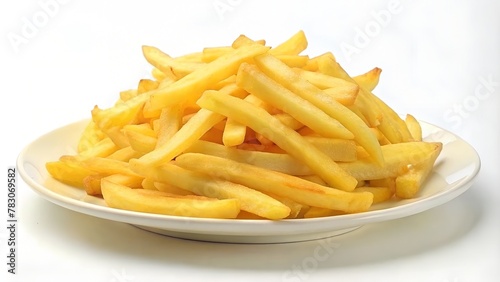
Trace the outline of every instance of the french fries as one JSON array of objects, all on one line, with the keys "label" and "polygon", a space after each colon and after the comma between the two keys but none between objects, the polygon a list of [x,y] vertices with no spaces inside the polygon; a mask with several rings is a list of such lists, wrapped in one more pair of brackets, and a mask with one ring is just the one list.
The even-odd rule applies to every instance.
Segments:
[{"label": "french fries", "polygon": [[[270,193],[289,198],[294,201],[301,204],[344,211],[352,213],[366,211],[371,205],[374,197],[369,193],[349,193],[338,189],[334,189],[295,177],[243,163],[223,158],[210,156],[203,154],[187,153],[178,157],[173,163],[182,167],[214,176],[220,175],[224,178],[230,181],[235,182],[265,193]],[[255,181],[256,174],[261,177],[261,181]]]},{"label": "french fries", "polygon": [[321,109],[327,114],[336,119],[355,135],[354,140],[364,147],[374,160],[380,164],[383,164],[383,157],[381,153],[380,147],[375,137],[371,132],[366,124],[357,116],[347,108],[337,101],[331,96],[323,92],[305,79],[296,74],[294,71],[269,54],[256,57],[256,63],[262,70],[265,73],[299,96],[309,101]]},{"label": "french fries", "polygon": [[275,118],[264,110],[239,99],[225,95],[221,95],[217,92],[209,90],[205,92],[198,102],[200,106],[234,119],[261,134],[276,144],[281,148],[310,167],[317,174],[333,187],[348,191],[352,191],[358,182],[339,167],[338,164],[307,141],[298,133],[282,124],[279,120]]},{"label": "french fries", "polygon": [[[246,186],[226,180],[220,177],[211,177],[214,175],[209,175],[190,170],[169,163],[148,171],[146,177],[155,181],[172,185],[191,192],[197,195],[220,199],[237,199],[242,210],[270,219],[279,219],[286,218],[290,213],[290,209],[279,201],[254,189],[251,189]],[[212,172],[218,173],[216,170]]]},{"label": "french fries", "polygon": [[102,192],[107,204],[111,207],[121,209],[149,213],[183,216],[217,218],[236,218],[240,211],[238,200],[234,199],[219,200],[200,196],[182,196],[159,191],[143,189],[135,189],[119,184],[113,182],[105,178],[101,179]]},{"label": "french fries", "polygon": [[309,44],[304,32],[300,31],[275,47],[267,46],[265,40],[254,40],[242,34],[227,46],[205,47],[199,52],[173,58],[155,46],[142,46],[143,56],[152,67],[152,78],[140,78],[136,88],[120,92],[116,103],[108,108],[94,107],[91,111],[91,119],[81,135],[74,155],[66,155],[46,163],[47,170],[52,177],[66,184],[84,189],[88,195],[102,197],[109,207],[133,211],[177,216],[250,220],[273,220],[310,218],[367,212],[375,205],[391,200],[417,198],[442,150],[442,143],[423,141],[420,123],[410,113],[403,119],[378,96],[373,93],[380,79],[381,69],[375,68],[356,76],[350,76],[329,52],[313,57],[302,54]]}]

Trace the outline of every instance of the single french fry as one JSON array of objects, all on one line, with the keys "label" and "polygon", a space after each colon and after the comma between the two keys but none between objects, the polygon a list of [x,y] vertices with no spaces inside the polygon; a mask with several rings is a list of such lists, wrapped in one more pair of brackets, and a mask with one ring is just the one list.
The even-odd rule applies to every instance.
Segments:
[{"label": "single french fry", "polygon": [[150,190],[155,190],[164,192],[176,195],[196,195],[190,191],[176,187],[176,186],[161,182],[158,182],[153,179],[149,178],[144,178],[142,182],[141,183],[142,188]]},{"label": "single french fry", "polygon": [[128,210],[133,211],[169,215],[208,218],[236,218],[240,211],[238,200],[234,199],[217,200],[204,197],[184,196],[176,196],[165,192],[141,189],[132,189],[124,185],[115,183],[103,177],[101,183],[102,195],[107,205],[113,208]]},{"label": "single french fry", "polygon": [[405,122],[412,137],[415,141],[422,141],[422,130],[421,126],[419,122],[413,115],[409,114],[407,114],[405,120]]},{"label": "single french fry", "polygon": [[202,56],[202,61],[207,63],[211,62],[216,59],[233,51],[236,49],[230,46],[224,46],[222,47],[207,47],[203,49]]},{"label": "single french fry", "polygon": [[94,175],[89,175],[84,178],[83,180],[83,184],[85,191],[87,195],[96,196],[100,196],[102,195],[101,188],[101,179],[105,176],[98,174],[92,174]]},{"label": "single french fry", "polygon": [[166,87],[153,91],[150,97],[150,106],[151,110],[156,110],[191,100],[196,101],[205,90],[209,89],[218,82],[236,73],[241,63],[250,60],[257,55],[265,52],[270,48],[257,44],[249,44],[241,47],[228,54],[222,56],[178,80]]},{"label": "single french fry", "polygon": [[152,126],[148,123],[143,123],[139,124],[124,125],[123,130],[125,132],[136,132],[146,136],[153,137],[157,138],[157,133],[153,130]]},{"label": "single french fry", "polygon": [[384,145],[391,144],[391,143],[386,136],[382,133],[380,129],[376,127],[372,128],[369,129],[371,129],[373,133],[376,137],[380,144],[380,145]]},{"label": "single french fry", "polygon": [[433,167],[436,160],[440,153],[442,149],[442,143],[436,143],[439,144],[434,151],[429,154],[426,159],[410,167],[408,171],[405,173],[396,177],[395,186],[395,193],[397,197],[405,199],[412,198],[416,196],[420,190],[421,186],[425,182]]},{"label": "single french fry", "polygon": [[150,136],[137,131],[130,130],[124,132],[127,138],[129,144],[131,148],[137,152],[142,154],[146,154],[154,150],[156,146],[157,142],[157,138],[155,137]]},{"label": "single french fry", "polygon": [[296,55],[276,55],[277,58],[290,67],[295,68],[301,68],[305,66],[309,60],[309,57],[306,55],[302,56]]},{"label": "single french fry", "polygon": [[297,177],[300,177],[302,179],[315,183],[320,185],[327,186],[327,183],[318,176],[316,175],[301,175]]},{"label": "single french fry", "polygon": [[[237,83],[236,82],[236,74],[234,74],[225,79],[222,80],[215,84],[212,90],[220,90],[229,85]],[[188,106],[195,107],[198,105],[194,104],[192,104]],[[199,106],[198,109],[199,111]]]},{"label": "single french fry", "polygon": [[94,157],[86,160],[82,162],[83,166],[97,173],[105,175],[120,174],[137,177],[142,177],[134,172],[129,168],[129,163],[121,161],[105,158],[98,157]]},{"label": "single french fry", "polygon": [[169,76],[170,76],[175,80],[177,79],[173,73],[172,74],[171,70],[168,71],[168,75],[166,74],[162,71],[156,68],[153,68],[151,72],[151,74],[155,80],[160,81],[161,81]]},{"label": "single french fry", "polygon": [[388,187],[383,186],[381,187],[373,187],[365,186],[363,187],[359,187],[354,190],[354,192],[368,192],[373,194],[373,204],[375,204],[387,201],[392,198],[393,194],[393,191]]},{"label": "single french fry", "polygon": [[178,79],[199,69],[205,65],[205,63],[198,62],[194,62],[182,60],[177,60],[173,58],[166,54],[156,47],[144,45],[142,49],[144,56],[148,62],[156,68],[164,72],[172,71]]},{"label": "single french fry", "polygon": [[254,95],[250,94],[244,98],[244,100],[258,107],[263,109],[269,113],[272,114],[276,114],[278,113],[274,107],[273,106]]},{"label": "single french fry", "polygon": [[60,160],[56,161],[47,162],[45,166],[50,175],[55,179],[63,183],[76,187],[80,188],[84,188],[84,179],[88,176],[97,173],[83,165],[81,162],[74,158],[61,158]]},{"label": "single french fry", "polygon": [[245,211],[240,211],[240,212],[236,218],[236,219],[241,220],[261,220],[266,219],[262,217],[252,213]]},{"label": "single french fry", "polygon": [[290,115],[286,113],[278,113],[273,115],[276,118],[286,126],[294,130],[297,130],[305,126],[300,122],[298,121]]},{"label": "single french fry", "polygon": [[339,163],[340,166],[352,176],[359,180],[364,180],[379,179],[395,177],[408,171],[408,166],[414,166],[426,160],[430,154],[440,150],[441,143],[437,142],[407,142],[403,143],[400,143],[381,146],[385,162],[383,166],[378,165],[369,159],[363,159],[352,162]]},{"label": "single french fry", "polygon": [[148,153],[154,149],[157,141],[157,135],[155,131],[151,127],[149,123],[139,124],[127,125],[123,127],[123,134],[126,136],[131,148],[138,152],[142,154]]},{"label": "single french fry", "polygon": [[159,82],[155,80],[145,79],[141,79],[138,84],[137,90],[137,94],[135,95],[139,95],[152,90],[157,89],[160,83]]},{"label": "single french fry", "polygon": [[123,130],[123,126],[113,126],[109,128],[106,128],[104,131],[107,136],[118,148],[124,148],[130,146],[129,140],[128,139]]},{"label": "single french fry", "polygon": [[266,194],[279,201],[285,205],[290,209],[290,214],[285,218],[289,219],[298,218],[303,210],[309,207],[304,205],[285,197],[282,197],[275,194],[270,193],[266,193]]},{"label": "single french fry", "polygon": [[92,113],[92,119],[101,130],[106,133],[110,129],[114,127],[123,127],[124,125],[136,123],[139,119],[145,102],[149,99],[149,94],[152,92],[147,92],[120,103],[106,109],[100,109],[99,107],[95,106],[91,113]]},{"label": "single french fry", "polygon": [[346,106],[350,106],[354,104],[356,100],[359,90],[359,88],[356,84],[318,72],[314,72],[296,68],[293,70],[298,73],[302,77],[320,89],[325,93],[331,96],[340,103]]},{"label": "single french fry", "polygon": [[256,40],[258,41],[253,40],[247,36],[243,34],[241,34],[234,40],[231,46],[232,48],[236,49],[241,47],[245,45],[256,44],[265,45],[265,41],[263,40]]},{"label": "single french fry", "polygon": [[[352,106],[354,105],[358,95],[359,91],[356,91],[352,86],[346,85],[347,86],[343,86],[328,88],[323,90],[324,93],[331,96],[337,101],[343,105],[346,106]],[[361,118],[365,119],[364,116]]]},{"label": "single french fry", "polygon": [[[155,182],[154,180],[147,178],[143,178],[142,183],[141,181],[141,186],[143,189],[150,190],[158,190],[154,184]],[[174,194],[176,193],[171,193]]]},{"label": "single french fry", "polygon": [[181,126],[182,114],[182,107],[178,104],[168,108],[162,108],[160,116],[158,120],[159,122],[158,126],[157,141],[155,146],[156,148],[160,147],[173,137],[179,130]]},{"label": "single french fry", "polygon": [[[274,143],[270,145],[265,145],[258,143],[254,143],[255,141],[253,138],[250,143],[244,143],[236,147],[238,149],[250,151],[266,152],[271,153],[287,153],[282,149],[280,148],[275,144]],[[253,132],[252,130],[249,131]]]},{"label": "single french fry", "polygon": [[162,182],[157,182],[157,181],[153,183],[154,186],[157,190],[174,194],[179,195],[195,195],[194,193],[188,190],[180,188],[176,186]]},{"label": "single french fry", "polygon": [[292,68],[296,73],[320,89],[324,90],[325,89],[346,86],[353,87],[357,93],[358,89],[355,83],[348,82],[348,81],[318,72],[309,71],[299,68]]},{"label": "single french fry", "polygon": [[201,52],[192,52],[194,53],[190,53],[175,57],[175,60],[181,62],[190,62],[201,63],[203,62],[202,57],[203,59],[203,53]]},{"label": "single french fry", "polygon": [[[146,119],[154,120],[159,118],[161,114],[161,112],[163,108],[159,109],[153,109],[151,106],[151,102],[149,98],[144,102],[142,109],[142,116],[145,120]],[[170,79],[166,78],[160,82],[160,84],[156,90],[153,90],[149,92],[144,93],[144,95],[150,95],[156,91],[160,89],[164,89],[168,87],[176,81],[176,79]],[[186,102],[186,104],[181,104],[185,107],[189,106]],[[176,106],[179,105],[178,103]]]},{"label": "single french fry", "polygon": [[324,208],[316,207],[311,207],[305,212],[304,217],[305,218],[314,218],[323,217],[336,216],[344,214],[346,214],[346,213],[341,211]]},{"label": "single french fry", "polygon": [[136,89],[128,89],[130,90],[125,90],[120,92],[120,99],[121,101],[125,101],[129,100],[134,97],[138,95],[138,90]]},{"label": "single french fry", "polygon": [[228,118],[225,124],[224,130],[223,133],[223,144],[226,146],[230,147],[239,145],[243,143],[244,142],[247,129],[246,126],[232,119]]},{"label": "single french fry", "polygon": [[94,174],[86,177],[84,180],[85,189],[87,194],[95,196],[102,196],[101,181],[105,177],[115,183],[127,186],[128,187],[136,189],[138,188],[142,188],[142,184],[143,178],[135,176],[122,174],[113,174],[109,175],[103,174]]},{"label": "single french fry", "polygon": [[199,105],[204,108],[234,119],[239,122],[249,127],[275,143],[281,148],[307,165],[318,175],[324,179],[331,186],[342,190],[351,191],[356,187],[357,180],[341,169],[335,162],[306,140],[295,131],[285,126],[278,120],[264,110],[240,99],[219,93],[215,91],[206,91],[202,97],[198,100]]},{"label": "single french fry", "polygon": [[351,140],[337,139],[328,138],[313,136],[304,136],[305,141],[306,140],[332,159],[332,160],[340,162],[350,162],[358,160],[357,153],[357,147],[355,142]]},{"label": "single french fry", "polygon": [[299,55],[302,51],[306,49],[308,45],[308,42],[304,32],[301,30],[296,33],[291,37],[284,42],[276,46],[270,50],[269,51],[270,54],[275,55]]},{"label": "single french fry", "polygon": [[374,90],[378,84],[379,83],[380,75],[382,71],[383,70],[377,67],[363,74],[356,76],[353,77],[353,80],[360,86],[370,92]]}]

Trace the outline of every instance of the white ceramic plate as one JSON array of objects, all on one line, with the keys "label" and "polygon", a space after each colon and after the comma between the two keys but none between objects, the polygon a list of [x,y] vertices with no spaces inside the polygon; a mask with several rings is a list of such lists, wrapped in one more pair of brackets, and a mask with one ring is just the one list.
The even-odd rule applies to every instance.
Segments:
[{"label": "white ceramic plate", "polygon": [[84,120],[57,129],[42,136],[27,146],[19,155],[17,164],[20,175],[29,186],[47,200],[71,210],[105,219],[132,224],[143,229],[175,237],[207,241],[239,243],[270,243],[291,242],[323,238],[344,233],[363,225],[400,218],[416,214],[447,202],[460,195],[470,187],[480,168],[480,158],[471,146],[455,135],[442,129],[424,122],[421,123],[426,141],[439,141],[444,144],[442,152],[437,161],[433,172],[417,197],[410,200],[399,200],[376,205],[369,211],[363,213],[311,219],[297,219],[276,221],[258,220],[234,220],[191,218],[159,215],[114,209],[106,206],[101,198],[86,195],[85,191],[61,183],[51,178],[45,168],[45,162],[56,160],[63,154],[75,154],[78,138],[88,121]]}]

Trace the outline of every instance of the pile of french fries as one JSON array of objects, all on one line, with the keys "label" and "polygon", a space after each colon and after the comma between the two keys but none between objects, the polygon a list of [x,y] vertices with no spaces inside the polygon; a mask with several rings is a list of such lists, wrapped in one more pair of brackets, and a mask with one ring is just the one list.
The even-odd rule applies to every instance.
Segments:
[{"label": "pile of french fries", "polygon": [[142,46],[143,55],[152,68],[152,78],[140,79],[136,89],[122,91],[115,105],[103,109],[96,106],[91,112],[91,119],[80,137],[76,155],[65,155],[45,165],[52,177],[64,183],[82,188],[90,195],[103,197],[108,206],[120,209],[178,216],[233,219],[293,219],[331,216],[368,211],[376,203],[416,197],[442,149],[441,142],[423,142],[420,123],[409,113],[404,119],[372,92],[378,83],[381,71],[378,67],[351,78],[330,52],[313,57],[302,54],[308,44],[304,31],[300,31],[276,47],[267,46],[265,40],[253,40],[242,34],[229,46],[208,47],[199,52],[173,58],[156,47]]}]

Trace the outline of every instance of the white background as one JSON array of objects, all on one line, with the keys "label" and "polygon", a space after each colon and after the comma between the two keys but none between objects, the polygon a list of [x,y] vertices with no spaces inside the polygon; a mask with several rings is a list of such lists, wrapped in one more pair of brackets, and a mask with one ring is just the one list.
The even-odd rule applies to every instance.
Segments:
[{"label": "white background", "polygon": [[[429,281],[442,282],[497,281],[500,276],[499,170],[500,42],[500,3],[493,0],[463,1],[264,1],[226,0],[185,1],[3,1],[0,8],[1,33],[0,48],[2,127],[2,168],[15,165],[17,156],[23,147],[40,135],[68,123],[89,117],[93,105],[109,106],[116,100],[119,91],[134,87],[140,78],[149,77],[150,67],[141,55],[141,44],[156,46],[173,56],[201,50],[205,46],[229,45],[240,33],[255,39],[266,39],[269,45],[276,45],[302,28],[309,39],[309,47],[304,53],[312,56],[331,50],[348,72],[354,75],[378,66],[384,70],[376,93],[401,113],[412,113],[418,118],[454,132],[473,145],[481,156],[482,170],[473,187],[460,197],[444,205],[414,216],[364,227],[347,235],[329,239],[335,251],[325,260],[304,269],[304,264],[318,246],[318,241],[278,245],[230,245],[185,241],[147,233],[130,226],[91,217],[67,210],[42,199],[20,180],[18,188],[18,275],[7,275],[7,228],[0,228],[1,260],[0,275],[9,281],[82,281],[117,282],[168,281],[333,281]],[[7,192],[0,192],[2,221],[6,222]]]}]

